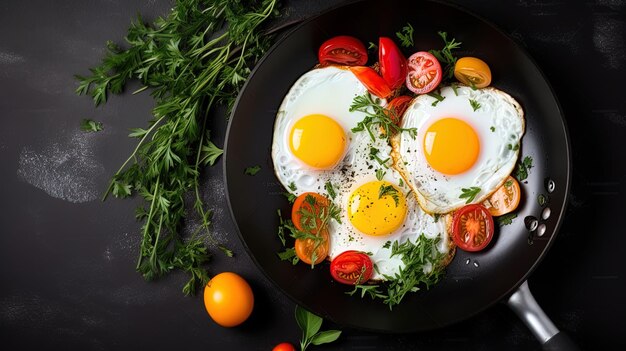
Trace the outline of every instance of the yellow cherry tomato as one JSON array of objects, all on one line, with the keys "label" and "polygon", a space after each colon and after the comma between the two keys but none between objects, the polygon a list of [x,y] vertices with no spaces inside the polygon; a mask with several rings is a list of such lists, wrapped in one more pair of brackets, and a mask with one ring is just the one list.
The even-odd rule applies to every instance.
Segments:
[{"label": "yellow cherry tomato", "polygon": [[467,85],[474,86],[477,88],[483,88],[490,85],[492,77],[489,66],[481,59],[474,57],[464,57],[457,60],[454,70],[454,74],[457,80]]},{"label": "yellow cherry tomato", "polygon": [[233,327],[242,323],[249,317],[252,312],[254,304],[254,298],[252,290],[248,283],[242,277],[235,273],[229,272],[225,272],[217,275],[209,281],[204,290],[204,303],[207,311],[210,316],[215,322],[224,327]]}]

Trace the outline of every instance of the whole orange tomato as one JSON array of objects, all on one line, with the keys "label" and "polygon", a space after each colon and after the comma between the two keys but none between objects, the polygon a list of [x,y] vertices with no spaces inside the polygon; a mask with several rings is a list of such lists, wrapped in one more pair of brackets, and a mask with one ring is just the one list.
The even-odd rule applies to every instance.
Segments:
[{"label": "whole orange tomato", "polygon": [[252,312],[254,304],[254,296],[251,287],[242,277],[235,273],[229,272],[225,272],[217,275],[210,280],[207,284],[204,291],[204,303],[207,311],[210,316],[215,322],[224,327],[233,327],[242,323],[249,317]]}]

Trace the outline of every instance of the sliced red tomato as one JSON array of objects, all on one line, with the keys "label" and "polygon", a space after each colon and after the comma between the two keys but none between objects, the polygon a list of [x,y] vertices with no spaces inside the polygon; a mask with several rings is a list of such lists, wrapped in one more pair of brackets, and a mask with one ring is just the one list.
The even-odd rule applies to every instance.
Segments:
[{"label": "sliced red tomato", "polygon": [[411,97],[402,95],[404,96],[399,96],[393,99],[386,107],[389,112],[388,115],[396,125],[399,125],[401,118],[412,99]]},{"label": "sliced red tomato", "polygon": [[349,36],[336,36],[324,42],[320,47],[318,53],[318,58],[321,65],[323,66],[331,64],[350,65],[365,65],[368,59],[367,51],[363,43],[359,39]]},{"label": "sliced red tomato", "polygon": [[344,284],[352,285],[365,283],[371,278],[373,271],[373,265],[371,259],[365,253],[353,250],[349,250],[342,253],[332,260],[330,267],[331,276],[337,281]]},{"label": "sliced red tomato", "polygon": [[371,93],[381,98],[386,98],[392,94],[392,90],[383,78],[373,69],[369,67],[361,66],[350,67],[350,71],[352,71],[355,75],[367,88]]},{"label": "sliced red tomato", "polygon": [[277,345],[271,350],[274,351],[296,351],[296,350],[292,344],[290,343],[285,342]]},{"label": "sliced red tomato", "polygon": [[[311,213],[320,213],[321,207],[328,207],[330,203],[329,199],[317,193],[311,192],[306,192],[297,197],[293,204],[292,209],[291,218],[294,225],[298,230],[304,231],[304,228],[310,228],[314,226],[313,222],[309,223],[310,219],[305,219],[305,224],[303,221],[302,215],[304,211]],[[311,234],[315,234],[315,230],[311,230]]]},{"label": "sliced red tomato", "polygon": [[395,43],[390,38],[384,37],[379,37],[379,59],[381,75],[392,90],[399,88],[405,81],[407,73],[407,68],[406,59]]},{"label": "sliced red tomato", "polygon": [[406,79],[406,86],[412,91],[418,94],[425,94],[435,89],[441,81],[442,77],[442,71],[441,66],[437,59],[431,54],[427,52],[417,52],[409,57],[408,62],[408,73]]},{"label": "sliced red tomato", "polygon": [[463,207],[454,213],[452,225],[452,234],[453,240],[458,247],[466,251],[479,251],[485,248],[493,238],[494,228],[494,224],[492,216],[484,206],[477,204],[471,204]]}]

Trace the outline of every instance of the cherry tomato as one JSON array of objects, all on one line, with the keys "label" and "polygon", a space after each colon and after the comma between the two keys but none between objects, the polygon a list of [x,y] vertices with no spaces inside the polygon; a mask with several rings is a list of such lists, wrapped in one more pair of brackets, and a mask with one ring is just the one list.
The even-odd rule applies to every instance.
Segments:
[{"label": "cherry tomato", "polygon": [[350,65],[365,65],[368,59],[366,48],[359,39],[349,36],[336,36],[324,42],[320,47],[318,53],[318,58],[321,65],[323,66],[331,64]]},{"label": "cherry tomato", "polygon": [[326,228],[322,228],[319,233],[315,235],[318,239],[307,238],[295,240],[295,252],[300,260],[307,264],[318,264],[324,261],[328,255],[329,249],[329,243],[330,237],[329,232]]},{"label": "cherry tomato", "polygon": [[331,262],[330,269],[331,276],[337,281],[341,283],[350,285],[363,284],[371,278],[373,270],[373,265],[369,256],[362,252],[351,250],[343,252],[339,255]]},{"label": "cherry tomato", "polygon": [[484,204],[492,216],[500,216],[512,212],[518,207],[521,197],[521,193],[519,183],[513,177],[509,176],[505,181],[503,185],[499,188],[486,200]]},{"label": "cherry tomato", "polygon": [[490,85],[492,77],[489,66],[481,59],[473,57],[464,57],[457,60],[454,69],[454,75],[459,81],[467,85],[472,85],[478,88],[483,88]]},{"label": "cherry tomato", "polygon": [[330,235],[326,227],[322,227],[321,219],[316,217],[314,224],[312,218],[302,215],[306,212],[321,215],[322,209],[330,205],[329,199],[317,193],[310,192],[306,192],[297,197],[292,208],[292,221],[297,229],[308,233],[315,236],[320,239],[306,238],[295,240],[295,250],[296,254],[304,263],[311,264],[316,264],[320,263],[328,256]]},{"label": "cherry tomato", "polygon": [[395,43],[390,38],[384,37],[379,37],[379,59],[381,75],[392,90],[399,88],[405,81],[407,73],[407,68],[406,59]]},{"label": "cherry tomato", "polygon": [[381,98],[386,98],[392,94],[392,90],[384,79],[373,69],[369,67],[361,66],[350,67],[350,69],[361,82],[367,87],[368,91]]},{"label": "cherry tomato", "polygon": [[[291,216],[292,221],[297,229],[302,231],[306,228],[310,228],[315,227],[315,224],[309,223],[310,219],[305,219],[305,223],[302,223],[302,216],[303,210],[308,212],[319,213],[322,207],[328,207],[330,203],[329,199],[317,193],[311,192],[306,192],[297,197],[293,204]],[[312,229],[310,233],[315,234],[316,230]],[[318,221],[317,226],[322,225]],[[309,203],[313,201],[313,205]]]},{"label": "cherry tomato", "polygon": [[296,351],[295,347],[292,344],[285,342],[277,345],[271,350],[274,351]]},{"label": "cherry tomato", "polygon": [[412,91],[418,94],[425,94],[435,89],[441,81],[442,77],[442,70],[439,62],[433,55],[427,52],[417,52],[409,57],[408,62],[408,73],[406,79],[406,86]]},{"label": "cherry tomato", "polygon": [[254,304],[254,296],[252,290],[247,282],[242,277],[235,273],[229,272],[225,272],[217,275],[210,280],[205,287],[204,292],[204,302],[206,310],[212,319],[218,324],[224,327],[233,327],[242,323],[249,317],[252,312]]},{"label": "cherry tomato", "polygon": [[408,96],[399,96],[393,99],[386,107],[389,112],[388,115],[396,125],[399,125],[403,114],[408,106],[412,100],[412,98]]},{"label": "cherry tomato", "polygon": [[489,212],[484,206],[477,204],[471,204],[463,207],[453,214],[452,231],[453,240],[458,247],[466,251],[479,251],[485,248],[493,238],[494,228],[493,218]]}]

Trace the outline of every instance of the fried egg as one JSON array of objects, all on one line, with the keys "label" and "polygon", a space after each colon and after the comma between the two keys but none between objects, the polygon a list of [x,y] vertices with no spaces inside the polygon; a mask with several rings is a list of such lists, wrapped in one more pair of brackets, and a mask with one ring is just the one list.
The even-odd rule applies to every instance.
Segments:
[{"label": "fried egg", "polygon": [[[366,87],[348,70],[333,66],[311,70],[297,80],[283,100],[276,117],[272,147],[272,159],[277,177],[283,186],[297,196],[309,191],[327,195],[341,209],[340,222],[331,221],[329,228],[330,238],[329,258],[333,259],[346,250],[356,250],[368,253],[376,267],[373,279],[384,279],[384,275],[393,276],[403,267],[402,256],[391,256],[391,243],[397,241],[401,244],[408,240],[414,243],[421,234],[429,238],[441,237],[436,248],[443,253],[448,253],[450,244],[444,220],[437,220],[420,209],[415,198],[399,172],[394,169],[389,155],[392,150],[386,139],[380,137],[380,131],[373,130],[374,139],[366,132],[353,133],[352,129],[366,116],[363,112],[349,111],[354,98],[367,93]],[[335,196],[331,197],[326,189],[329,184]]]},{"label": "fried egg", "polygon": [[414,139],[406,133],[398,134],[393,143],[398,169],[414,191],[422,209],[429,213],[448,213],[465,205],[471,196],[462,194],[475,193],[470,203],[479,203],[483,201],[502,185],[507,176],[511,173],[516,163],[525,127],[523,112],[519,104],[509,95],[495,88],[473,89],[465,86],[440,88],[440,96],[422,95],[413,100],[403,116],[401,124],[402,128],[417,128],[417,137]]}]

